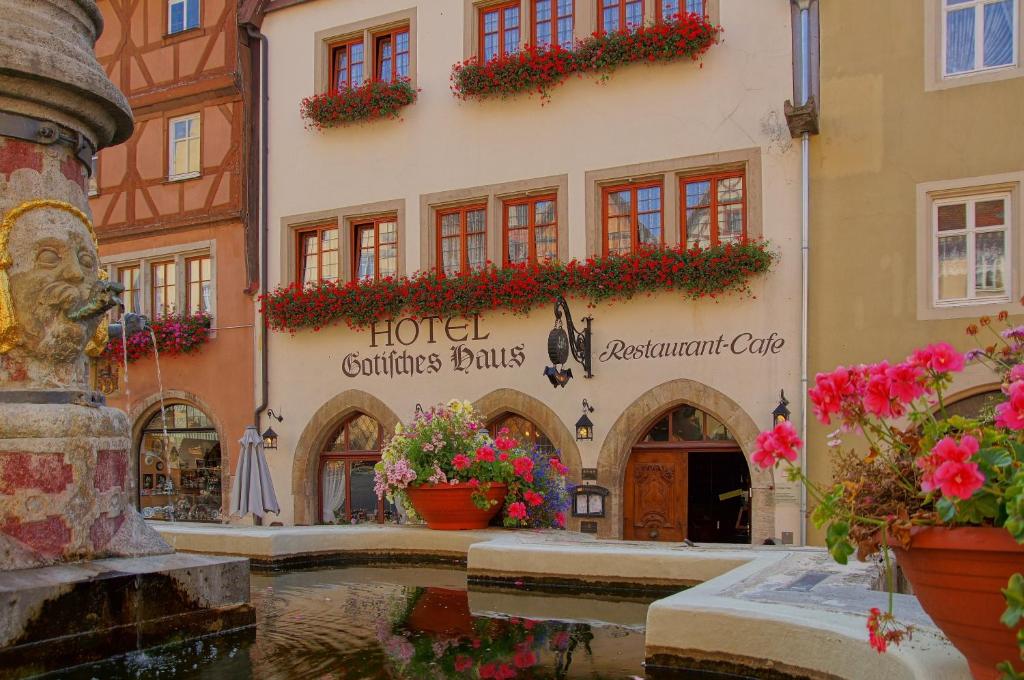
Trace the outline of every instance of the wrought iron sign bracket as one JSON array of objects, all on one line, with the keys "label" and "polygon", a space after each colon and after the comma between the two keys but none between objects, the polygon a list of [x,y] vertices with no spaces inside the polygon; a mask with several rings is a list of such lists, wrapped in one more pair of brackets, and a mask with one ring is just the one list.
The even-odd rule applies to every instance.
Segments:
[{"label": "wrought iron sign bracket", "polygon": [[572,355],[584,369],[586,378],[593,378],[592,367],[592,316],[582,318],[584,325],[582,330],[578,330],[573,321],[569,307],[564,297],[558,296],[555,301],[555,306],[554,310],[556,321],[561,320],[564,313],[570,350]]}]

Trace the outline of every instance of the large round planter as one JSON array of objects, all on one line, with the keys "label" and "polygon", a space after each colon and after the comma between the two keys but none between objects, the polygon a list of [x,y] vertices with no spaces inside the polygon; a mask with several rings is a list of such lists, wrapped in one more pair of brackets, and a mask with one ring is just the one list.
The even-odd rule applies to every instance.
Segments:
[{"label": "large round planter", "polygon": [[486,494],[488,499],[496,502],[485,510],[479,508],[473,503],[472,494],[476,487],[466,483],[454,484],[426,484],[405,489],[409,499],[418,515],[424,519],[430,529],[445,530],[462,530],[486,528],[491,520],[502,508],[507,492],[507,484],[491,484]]},{"label": "large round planter", "polygon": [[913,529],[910,550],[896,549],[897,558],[923,608],[959,651],[967,658],[973,677],[977,680],[996,680],[1000,675],[994,666],[1005,660],[1018,662],[1020,657],[1015,632],[1001,623],[1000,618],[1007,606],[1002,591],[1011,575],[1024,569],[1024,546],[1017,544],[1005,529],[975,527],[957,528],[928,527]]}]

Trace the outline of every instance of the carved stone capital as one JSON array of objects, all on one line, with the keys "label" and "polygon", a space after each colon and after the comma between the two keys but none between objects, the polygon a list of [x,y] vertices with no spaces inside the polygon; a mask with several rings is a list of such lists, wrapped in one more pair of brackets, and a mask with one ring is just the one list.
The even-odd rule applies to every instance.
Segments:
[{"label": "carved stone capital", "polygon": [[805,133],[815,135],[819,133],[818,114],[817,104],[814,97],[810,96],[806,104],[797,106],[787,99],[784,105],[784,112],[792,137],[799,138]]}]

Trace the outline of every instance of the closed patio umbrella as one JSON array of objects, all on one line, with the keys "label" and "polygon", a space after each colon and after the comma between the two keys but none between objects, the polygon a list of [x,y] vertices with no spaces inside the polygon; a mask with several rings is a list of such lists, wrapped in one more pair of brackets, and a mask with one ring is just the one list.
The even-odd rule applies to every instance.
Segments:
[{"label": "closed patio umbrella", "polygon": [[261,519],[269,512],[280,514],[280,507],[277,500],[265,455],[263,441],[256,428],[249,425],[240,441],[241,450],[232,487],[231,515],[243,516],[250,512]]}]

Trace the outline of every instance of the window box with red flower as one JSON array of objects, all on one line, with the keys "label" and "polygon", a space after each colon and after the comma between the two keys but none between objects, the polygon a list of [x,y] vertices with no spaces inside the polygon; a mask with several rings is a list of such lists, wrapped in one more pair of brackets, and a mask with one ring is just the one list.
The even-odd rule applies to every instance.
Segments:
[{"label": "window box with red flower", "polygon": [[386,118],[399,118],[400,110],[416,101],[418,92],[408,78],[398,78],[390,81],[371,80],[354,87],[345,86],[329,92],[304,98],[301,103],[300,112],[309,127],[320,130],[325,128]]}]

